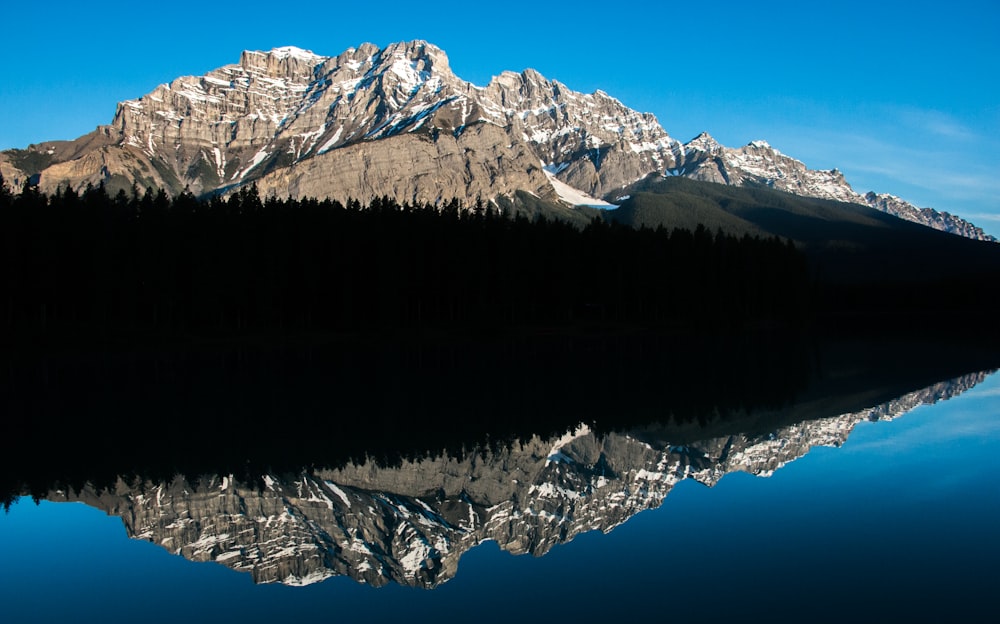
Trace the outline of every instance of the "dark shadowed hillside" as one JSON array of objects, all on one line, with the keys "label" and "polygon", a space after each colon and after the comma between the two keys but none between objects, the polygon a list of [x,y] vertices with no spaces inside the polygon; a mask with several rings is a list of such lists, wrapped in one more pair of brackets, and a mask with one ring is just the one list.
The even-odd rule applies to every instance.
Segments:
[{"label": "dark shadowed hillside", "polygon": [[984,285],[1000,273],[1000,244],[971,240],[928,228],[861,205],[793,195],[767,188],[737,187],[674,177],[650,176],[627,188],[628,197],[617,210],[607,211],[606,217],[615,222],[636,226],[690,227],[699,223],[713,231],[719,229],[729,234],[776,236],[791,240],[811,258],[817,278],[833,284],[868,284],[889,283],[908,284],[982,280]]}]

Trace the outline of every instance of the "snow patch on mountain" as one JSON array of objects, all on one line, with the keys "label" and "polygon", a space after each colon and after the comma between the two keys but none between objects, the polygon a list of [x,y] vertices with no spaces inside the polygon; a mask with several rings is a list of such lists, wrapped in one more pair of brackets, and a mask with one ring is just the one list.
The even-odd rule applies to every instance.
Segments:
[{"label": "snow patch on mountain", "polygon": [[[75,166],[40,172],[40,187],[47,192],[67,183],[78,189],[119,176],[134,176],[152,162],[157,174],[133,182],[170,185],[169,192],[214,193],[233,184],[269,183],[272,192],[285,196],[308,188],[312,194],[364,196],[390,188],[404,195],[403,199],[452,193],[471,203],[486,190],[497,196],[518,190],[539,194],[547,181],[534,170],[534,162],[551,163],[544,175],[561,200],[571,205],[612,206],[596,198],[607,196],[650,174],[675,175],[732,185],[761,185],[800,195],[857,203],[956,234],[990,240],[980,229],[950,214],[915,207],[893,196],[855,193],[839,170],[812,170],[759,139],[739,148],[724,147],[705,132],[684,145],[667,134],[653,114],[636,112],[602,90],[584,95],[531,69],[502,72],[483,88],[461,79],[451,71],[446,53],[428,42],[416,40],[379,48],[369,42],[330,58],[293,46],[241,53],[239,63],[209,71],[203,76],[184,76],[118,106],[112,125],[97,130],[131,165],[110,170],[103,160],[73,154]],[[332,164],[338,150],[364,145],[367,161],[382,163],[354,175],[343,174],[353,163]],[[407,135],[436,143],[447,140],[462,141],[461,149],[398,149],[399,137]],[[467,135],[475,126],[499,129],[473,140]],[[412,168],[416,154],[432,159],[432,168]],[[305,167],[314,158],[328,159],[329,167]],[[399,179],[410,169],[421,181]]]},{"label": "snow patch on mountain", "polygon": [[543,168],[546,175],[560,199],[572,206],[588,206],[602,208],[617,208],[618,206],[593,197],[574,188],[563,182],[556,177],[556,172],[552,166],[547,166]]},{"label": "snow patch on mountain", "polygon": [[293,46],[283,46],[271,50],[269,55],[279,59],[294,58],[308,62],[318,63],[326,59],[324,57],[317,55],[310,51]]}]

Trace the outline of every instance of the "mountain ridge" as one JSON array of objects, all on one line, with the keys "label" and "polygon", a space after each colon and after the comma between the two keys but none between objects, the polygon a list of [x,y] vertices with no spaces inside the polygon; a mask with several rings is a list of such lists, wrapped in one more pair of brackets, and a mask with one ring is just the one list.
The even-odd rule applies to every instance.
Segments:
[{"label": "mountain ridge", "polygon": [[983,371],[945,380],[857,411],[795,421],[763,431],[701,436],[692,440],[668,426],[599,434],[583,424],[557,437],[536,436],[495,452],[472,452],[463,457],[436,456],[385,467],[369,462],[291,474],[262,474],[255,485],[224,474],[191,481],[179,476],[169,483],[119,481],[106,491],[87,484],[77,491],[53,490],[44,498],[53,501],[78,501],[120,517],[129,537],[155,543],[168,551],[194,561],[211,561],[250,575],[255,583],[311,584],[341,575],[377,587],[391,583],[431,589],[455,577],[463,554],[489,540],[508,553],[541,556],[587,531],[609,532],[641,511],[660,507],[675,485],[689,478],[711,488],[728,474],[739,471],[765,478],[819,446],[842,447],[859,423],[892,421],[917,407],[953,398],[981,383],[990,373]]},{"label": "mountain ridge", "polygon": [[443,49],[417,39],[380,48],[369,42],[330,57],[288,46],[265,51],[243,51],[238,62],[195,76],[180,77],[140,97],[119,103],[112,123],[73,141],[45,143],[0,153],[0,172],[15,188],[32,179],[46,192],[69,186],[76,190],[103,183],[111,190],[150,186],[176,193],[186,188],[197,194],[224,193],[253,182],[266,195],[346,198],[390,195],[401,201],[434,203],[454,197],[467,201],[515,201],[519,191],[552,203],[609,205],[622,188],[654,172],[740,186],[762,185],[796,194],[867,205],[909,220],[971,238],[995,240],[973,225],[950,214],[915,207],[894,196],[856,193],[838,170],[812,170],[760,140],[739,148],[726,148],[704,133],[683,144],[669,135],[652,114],[634,111],[603,91],[581,94],[531,69],[502,72],[481,88],[454,75]]}]

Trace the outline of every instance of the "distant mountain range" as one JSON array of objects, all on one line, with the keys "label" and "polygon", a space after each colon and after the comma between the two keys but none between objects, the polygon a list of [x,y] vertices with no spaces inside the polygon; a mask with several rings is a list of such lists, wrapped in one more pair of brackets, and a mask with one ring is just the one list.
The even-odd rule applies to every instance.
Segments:
[{"label": "distant mountain range", "polygon": [[461,79],[450,70],[446,53],[427,42],[415,41],[380,48],[368,43],[329,58],[292,47],[243,52],[239,62],[196,77],[181,77],[137,99],[119,103],[113,122],[75,140],[47,142],[0,153],[0,173],[15,190],[31,179],[46,193],[68,185],[76,190],[103,183],[108,190],[154,187],[176,194],[186,188],[197,195],[224,193],[254,182],[263,195],[368,199],[387,195],[401,201],[432,203],[456,197],[470,204],[476,200],[583,221],[594,214],[574,207],[620,205],[631,197],[627,187],[648,177],[680,177],[741,187],[764,187],[801,196],[862,205],[940,230],[979,240],[995,240],[976,226],[948,213],[915,207],[891,195],[855,192],[838,170],[815,171],[758,140],[738,149],[724,147],[705,133],[684,144],[669,136],[651,114],[635,112],[604,92],[581,94],[532,70],[502,73],[482,88]]}]

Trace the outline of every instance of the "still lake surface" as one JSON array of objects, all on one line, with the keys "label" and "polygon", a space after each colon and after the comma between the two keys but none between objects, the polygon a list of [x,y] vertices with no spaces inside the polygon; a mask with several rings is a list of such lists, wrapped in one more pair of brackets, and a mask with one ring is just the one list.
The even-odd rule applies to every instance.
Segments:
[{"label": "still lake surface", "polygon": [[[1000,376],[986,370],[924,381],[899,393],[895,375],[884,372],[868,385],[845,385],[844,379],[870,377],[870,370],[830,364],[840,356],[827,354],[817,382],[796,386],[793,400],[764,400],[730,418],[672,418],[603,430],[592,422],[551,428],[513,443],[465,453],[443,452],[392,460],[340,462],[330,467],[259,472],[257,480],[207,473],[161,478],[132,475],[106,487],[84,484],[18,498],[0,518],[0,594],[5,622],[104,621],[467,621],[743,620],[748,621],[987,621],[995,617],[994,591],[1000,581]],[[198,436],[198,430],[162,423],[161,436]],[[336,437],[334,428],[305,435]],[[733,381],[724,375],[716,381],[731,389]]]}]

